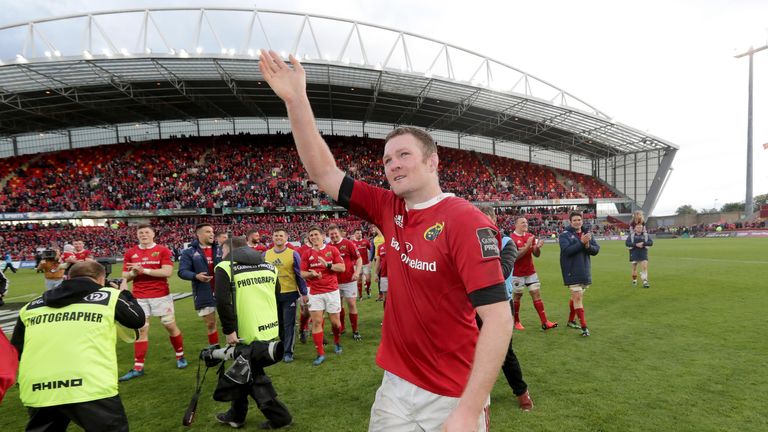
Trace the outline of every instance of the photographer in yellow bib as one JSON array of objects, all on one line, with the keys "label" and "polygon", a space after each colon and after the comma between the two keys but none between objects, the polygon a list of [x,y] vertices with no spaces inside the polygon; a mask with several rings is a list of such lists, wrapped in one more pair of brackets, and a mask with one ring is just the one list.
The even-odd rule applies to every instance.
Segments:
[{"label": "photographer in yellow bib", "polygon": [[29,408],[29,421],[25,430],[65,430],[71,421],[86,430],[129,431],[128,420],[118,393],[118,376],[116,352],[117,324],[132,329],[139,329],[145,324],[145,317],[142,309],[123,283],[121,289],[106,286],[104,266],[92,260],[74,264],[70,269],[68,278],[59,287],[49,290],[23,307],[20,311],[11,341],[20,355],[19,379],[21,402]]}]

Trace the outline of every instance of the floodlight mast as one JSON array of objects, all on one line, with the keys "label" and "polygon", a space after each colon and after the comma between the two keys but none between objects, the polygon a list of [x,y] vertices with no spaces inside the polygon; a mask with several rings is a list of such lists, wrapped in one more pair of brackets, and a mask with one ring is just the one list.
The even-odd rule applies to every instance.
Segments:
[{"label": "floodlight mast", "polygon": [[735,58],[740,58],[745,56],[749,56],[749,69],[748,92],[748,117],[747,140],[747,161],[746,184],[745,215],[746,219],[754,213],[753,188],[753,55],[758,52],[768,49],[768,45],[757,48],[751,48],[746,52],[735,56]]}]

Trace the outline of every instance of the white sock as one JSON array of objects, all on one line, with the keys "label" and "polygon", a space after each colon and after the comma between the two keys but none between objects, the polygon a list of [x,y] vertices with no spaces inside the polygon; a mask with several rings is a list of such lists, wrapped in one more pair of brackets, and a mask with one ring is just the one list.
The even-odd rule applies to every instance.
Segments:
[{"label": "white sock", "polygon": [[647,281],[647,272],[641,272],[640,274],[643,281]]}]

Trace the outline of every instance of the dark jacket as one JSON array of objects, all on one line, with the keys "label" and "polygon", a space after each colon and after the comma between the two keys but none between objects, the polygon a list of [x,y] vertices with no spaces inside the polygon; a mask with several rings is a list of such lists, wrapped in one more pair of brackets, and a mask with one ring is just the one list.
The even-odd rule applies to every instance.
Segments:
[{"label": "dark jacket", "polygon": [[[237,318],[235,309],[232,300],[232,295],[229,276],[223,269],[219,268],[215,271],[216,300],[217,310],[222,326],[222,331],[226,336],[237,329]],[[248,246],[234,249],[234,253],[225,256],[222,261],[230,261],[230,256],[234,256],[233,264],[245,264],[256,265],[265,263],[262,253],[255,250]],[[279,281],[276,280],[275,289],[276,302],[281,291]]]},{"label": "dark jacket", "polygon": [[[194,240],[181,254],[179,268],[177,274],[181,279],[192,281],[192,290],[195,309],[199,309],[216,306],[216,300],[214,296],[213,287],[210,282],[202,282],[196,279],[196,275],[200,273],[208,273],[209,271],[207,260],[198,240]],[[217,254],[219,246],[215,242],[212,246],[212,254],[214,261],[214,268],[218,263]],[[212,273],[208,276],[214,276]]]},{"label": "dark jacket", "polygon": [[[592,283],[591,276],[591,264],[590,257],[599,253],[600,248],[594,238],[590,240],[589,247],[585,248],[580,239],[580,235],[574,228],[569,226],[565,230],[559,237],[560,253],[560,263],[564,284],[568,285],[583,284],[588,285]],[[582,225],[581,234],[585,234],[589,232],[588,227]]]},{"label": "dark jacket", "polygon": [[[48,307],[61,308],[81,301],[88,295],[102,288],[99,284],[88,278],[73,278],[75,279],[64,280],[59,287],[44,292],[42,296],[43,303]],[[120,292],[115,309],[115,321],[128,328],[138,329],[144,326],[146,321],[144,312],[130,291],[124,290]],[[20,358],[23,350],[25,331],[24,322],[19,318],[16,323],[11,341],[16,348]]]},{"label": "dark jacket", "polygon": [[[653,246],[653,241],[647,232],[643,232],[642,234],[637,234],[631,231],[626,241],[626,245],[629,249],[629,258],[630,262],[644,261],[648,261],[648,251],[647,247]],[[635,246],[641,242],[645,244],[642,248]]]}]

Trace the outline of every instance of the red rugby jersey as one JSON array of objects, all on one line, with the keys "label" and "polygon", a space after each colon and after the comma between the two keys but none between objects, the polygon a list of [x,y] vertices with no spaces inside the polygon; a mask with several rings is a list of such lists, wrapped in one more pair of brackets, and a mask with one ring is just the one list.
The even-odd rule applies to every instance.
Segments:
[{"label": "red rugby jersey", "polygon": [[500,262],[500,237],[496,228],[484,214],[466,200],[446,193],[407,211],[405,201],[390,191],[355,180],[350,200],[350,213],[377,225],[383,233],[387,250],[386,260],[389,288],[383,323],[381,343],[377,353],[377,363],[386,370],[428,391],[450,397],[460,397],[469,378],[479,332],[475,320],[475,310],[467,295],[476,290],[504,283]]},{"label": "red rugby jersey", "polygon": [[318,258],[322,257],[326,262],[334,264],[343,263],[340,253],[336,248],[330,245],[325,245],[319,250],[311,249],[304,254],[301,258],[301,271],[315,270],[321,274],[321,278],[317,279],[305,279],[309,289],[309,293],[314,295],[338,290],[338,280],[337,273],[328,269],[322,264]]},{"label": "red rugby jersey", "polygon": [[[135,246],[127,250],[124,256],[123,271],[128,273],[130,265],[140,264],[143,268],[152,269],[160,269],[164,265],[173,265],[171,251],[167,247],[155,244],[153,247],[144,249],[139,246]],[[165,296],[169,294],[169,289],[168,278],[149,276],[142,273],[137,276],[133,281],[132,294],[137,298],[155,298]]]}]

